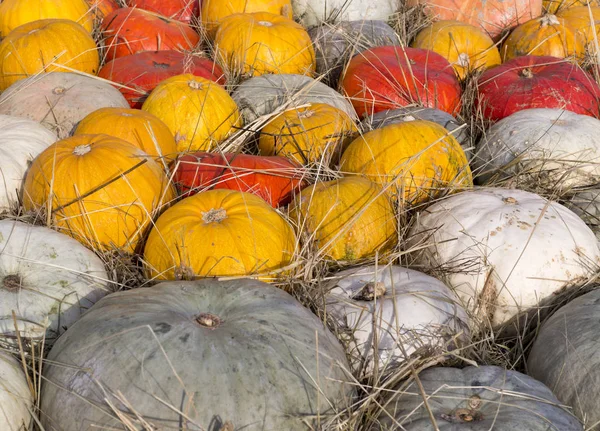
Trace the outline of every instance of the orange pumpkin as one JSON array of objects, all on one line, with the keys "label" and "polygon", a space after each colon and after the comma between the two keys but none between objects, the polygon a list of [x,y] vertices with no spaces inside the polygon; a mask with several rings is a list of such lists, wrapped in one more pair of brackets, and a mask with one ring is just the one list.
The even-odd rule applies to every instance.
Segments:
[{"label": "orange pumpkin", "polygon": [[311,39],[307,32],[301,25],[286,17],[265,12],[235,14],[227,17],[222,20],[215,37],[215,57],[218,63],[224,68],[235,74],[243,74],[254,76],[270,73],[313,75],[316,67],[315,55]]},{"label": "orange pumpkin", "polygon": [[553,14],[559,11],[564,11],[574,7],[585,6],[600,6],[600,1],[596,0],[543,0],[543,5],[545,12]]},{"label": "orange pumpkin", "polygon": [[600,30],[600,7],[596,6],[593,7],[583,6],[562,9],[556,16],[563,19],[566,25],[575,35],[578,40],[582,39],[590,51],[595,51],[595,40]]},{"label": "orange pumpkin", "polygon": [[93,15],[96,20],[100,21],[106,16],[116,10],[120,8],[119,4],[114,0],[87,0],[90,7],[90,11]]},{"label": "orange pumpkin", "polygon": [[201,19],[205,29],[213,36],[222,19],[234,14],[244,13],[267,12],[284,16],[291,19],[293,18],[293,12],[290,0],[203,0],[201,6]]},{"label": "orange pumpkin", "polygon": [[106,135],[77,135],[57,142],[46,149],[34,160],[26,176],[23,194],[24,207],[28,210],[45,210],[56,229],[73,237],[90,248],[104,250],[119,248],[132,253],[142,238],[150,221],[163,205],[175,198],[175,192],[162,169],[156,162],[137,147],[121,139]]}]

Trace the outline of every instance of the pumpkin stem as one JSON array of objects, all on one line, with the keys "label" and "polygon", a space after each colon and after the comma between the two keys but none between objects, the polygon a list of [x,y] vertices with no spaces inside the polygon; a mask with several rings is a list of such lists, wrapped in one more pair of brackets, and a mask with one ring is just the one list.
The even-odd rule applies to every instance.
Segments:
[{"label": "pumpkin stem", "polygon": [[88,144],[84,145],[79,145],[74,148],[72,153],[75,155],[80,156],[82,156],[90,152],[91,150],[91,146]]},{"label": "pumpkin stem", "polygon": [[211,209],[207,212],[202,213],[202,218],[205,224],[206,223],[212,223],[214,222],[219,223],[225,219],[227,218],[227,213],[225,209],[221,208],[217,209]]},{"label": "pumpkin stem", "polygon": [[560,25],[560,22],[556,16],[552,14],[547,14],[540,18],[540,26],[543,27],[551,25]]},{"label": "pumpkin stem", "polygon": [[5,276],[3,280],[3,285],[4,289],[10,292],[15,292],[20,290],[22,281],[20,276],[16,274],[11,274],[6,276]]},{"label": "pumpkin stem", "polygon": [[197,81],[191,80],[189,81],[188,82],[188,86],[193,89],[198,90],[202,88],[203,87],[203,83]]},{"label": "pumpkin stem", "polygon": [[457,60],[457,65],[464,68],[468,68],[470,65],[470,59],[469,55],[465,53],[460,53]]},{"label": "pumpkin stem", "polygon": [[532,71],[531,68],[525,68],[521,70],[520,75],[525,78],[533,78],[533,76],[534,76]]},{"label": "pumpkin stem", "polygon": [[355,300],[371,301],[377,298],[384,296],[387,290],[383,282],[368,282],[351,298]]},{"label": "pumpkin stem", "polygon": [[201,326],[213,329],[219,326],[222,322],[222,320],[217,316],[213,314],[209,313],[202,313],[195,318],[196,322]]},{"label": "pumpkin stem", "polygon": [[515,198],[511,197],[507,197],[502,199],[504,203],[511,204],[517,204],[518,202]]},{"label": "pumpkin stem", "polygon": [[52,90],[53,95],[54,94],[57,95],[63,94],[66,90],[64,87],[60,86],[56,87]]},{"label": "pumpkin stem", "polygon": [[309,118],[315,115],[315,111],[308,109],[306,109],[306,110],[298,112],[298,118],[302,119],[307,118]]},{"label": "pumpkin stem", "polygon": [[267,21],[258,21],[258,23],[257,24],[262,26],[269,27],[273,26],[273,24],[271,22]]}]

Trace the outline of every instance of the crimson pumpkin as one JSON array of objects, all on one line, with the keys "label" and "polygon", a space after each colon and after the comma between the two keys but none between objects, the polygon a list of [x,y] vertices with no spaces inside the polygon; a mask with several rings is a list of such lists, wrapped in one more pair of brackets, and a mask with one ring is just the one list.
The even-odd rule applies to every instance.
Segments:
[{"label": "crimson pumpkin", "polygon": [[199,1],[195,0],[128,0],[127,3],[129,7],[135,7],[157,13],[169,18],[187,23],[192,22],[193,18],[198,17],[199,13]]}]

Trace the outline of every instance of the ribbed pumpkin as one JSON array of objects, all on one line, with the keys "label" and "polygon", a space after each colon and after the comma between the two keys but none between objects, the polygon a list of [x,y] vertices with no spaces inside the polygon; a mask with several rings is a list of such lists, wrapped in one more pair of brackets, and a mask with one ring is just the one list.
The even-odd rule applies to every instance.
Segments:
[{"label": "ribbed pumpkin", "polygon": [[551,56],[559,58],[573,57],[578,60],[583,60],[585,53],[585,40],[581,37],[577,37],[574,31],[567,25],[565,20],[554,15],[549,14],[527,22],[514,29],[502,45],[500,52],[504,61],[510,60],[516,57],[529,55],[546,56]]},{"label": "ribbed pumpkin", "polygon": [[224,68],[235,74],[243,74],[254,76],[270,73],[289,74],[313,75],[316,66],[314,49],[310,37],[304,28],[289,18],[265,12],[235,14],[225,18],[221,22],[214,39],[215,49],[215,59]]},{"label": "ribbed pumpkin", "polygon": [[437,21],[420,31],[410,46],[416,48],[429,49],[441,55],[450,62],[460,79],[464,79],[471,71],[491,68],[501,63],[500,55],[492,39],[478,27],[458,21]]},{"label": "ribbed pumpkin", "polygon": [[101,108],[87,115],[78,125],[74,133],[75,135],[88,134],[105,134],[119,138],[131,143],[149,155],[155,157],[160,164],[166,163],[175,158],[177,151],[177,146],[172,133],[166,125],[155,116],[147,112],[135,109],[121,108]]},{"label": "ribbed pumpkin", "polygon": [[291,0],[202,0],[201,9],[201,19],[205,29],[213,36],[221,21],[232,14],[245,13],[266,12],[283,16],[291,19],[293,19]]},{"label": "ribbed pumpkin", "polygon": [[131,7],[135,7],[153,12],[169,18],[189,24],[199,15],[199,5],[200,1],[196,0],[127,0],[127,5]]},{"label": "ribbed pumpkin", "polygon": [[90,248],[107,250],[117,247],[129,252],[134,251],[152,217],[161,207],[175,197],[174,189],[168,185],[168,179],[159,165],[136,146],[120,139],[106,135],[78,135],[57,142],[46,149],[34,160],[26,177],[23,195],[23,202],[26,209],[52,211],[48,215],[57,229],[75,238]]},{"label": "ribbed pumpkin", "polygon": [[[596,6],[592,7],[584,6],[580,6],[561,10],[555,15],[559,18],[563,19],[566,27],[570,28],[578,40],[583,39],[589,50],[593,52],[595,48],[595,38],[600,29],[600,7]],[[590,11],[592,15],[592,17],[590,21]]]},{"label": "ribbed pumpkin", "polygon": [[92,37],[81,25],[69,20],[47,19],[27,23],[13,30],[0,44],[0,91],[4,90],[17,81],[42,72],[67,72],[71,69],[95,75],[99,68],[99,57],[96,45]]},{"label": "ribbed pumpkin", "polygon": [[290,217],[302,233],[305,243],[313,243],[318,250],[316,254],[338,261],[356,261],[362,258],[374,256],[376,252],[383,254],[397,244],[396,221],[393,208],[388,197],[379,185],[365,178],[355,177],[347,177],[326,182],[319,182],[302,190],[290,205]]},{"label": "ribbed pumpkin", "polygon": [[455,188],[469,187],[473,185],[472,175],[464,151],[456,139],[443,127],[430,121],[417,120],[408,122],[392,124],[364,134],[349,144],[341,157],[341,171],[366,176],[376,182],[385,185],[391,182],[396,184],[400,199],[414,204],[438,197],[442,194]]},{"label": "ribbed pumpkin", "polygon": [[80,23],[90,34],[93,29],[93,14],[89,11],[90,7],[88,3],[84,0],[5,0],[0,3],[0,38],[4,38],[14,29],[24,24],[45,19],[64,19]]},{"label": "ribbed pumpkin", "polygon": [[304,108],[287,110],[267,124],[261,131],[258,144],[260,153],[267,156],[280,155],[293,159],[302,164],[313,162],[322,162],[328,165],[331,160],[335,155],[340,153],[341,147],[348,138],[358,132],[358,128],[349,116],[341,110],[330,105],[322,103],[318,103]]},{"label": "ribbed pumpkin", "polygon": [[90,7],[90,12],[93,16],[95,20],[99,22],[106,16],[120,7],[116,0],[86,0]]},{"label": "ribbed pumpkin", "polygon": [[597,0],[543,0],[543,6],[545,11],[552,14],[558,11],[564,11],[574,7],[583,6],[599,6],[600,2]]},{"label": "ribbed pumpkin", "polygon": [[143,256],[150,276],[159,279],[185,279],[193,277],[249,275],[256,274],[266,275],[290,263],[294,255],[296,244],[296,237],[292,228],[286,220],[261,198],[252,194],[229,190],[210,190],[184,199],[167,210],[158,218],[147,240]]},{"label": "ribbed pumpkin", "polygon": [[217,143],[224,139],[242,125],[241,117],[236,104],[223,87],[207,79],[189,74],[184,74],[172,77],[161,82],[151,93],[143,104],[142,109],[156,116],[166,124],[174,135],[177,146],[178,152],[210,150]]}]

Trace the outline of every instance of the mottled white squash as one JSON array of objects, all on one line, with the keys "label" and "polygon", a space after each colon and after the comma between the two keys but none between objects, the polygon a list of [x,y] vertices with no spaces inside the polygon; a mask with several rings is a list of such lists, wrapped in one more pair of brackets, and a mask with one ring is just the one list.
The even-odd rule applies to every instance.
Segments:
[{"label": "mottled white squash", "polygon": [[23,365],[10,355],[0,349],[0,430],[5,431],[27,431],[32,420],[33,404],[33,398],[28,385],[23,369]]},{"label": "mottled white squash", "polygon": [[374,0],[370,1],[360,0],[292,0],[292,6],[295,18],[299,20],[305,27],[309,28],[326,21],[330,22],[364,20],[377,20],[388,21],[391,16],[399,10],[400,4],[400,0]]}]

